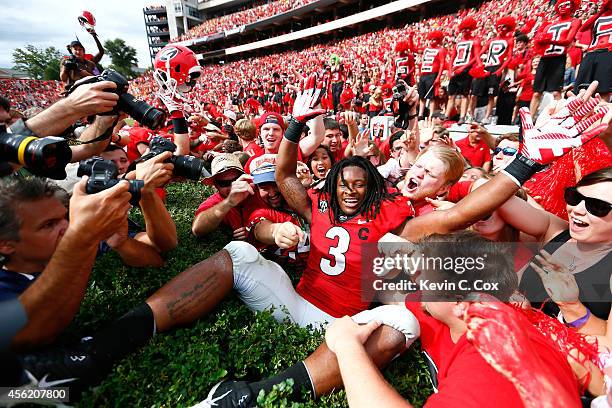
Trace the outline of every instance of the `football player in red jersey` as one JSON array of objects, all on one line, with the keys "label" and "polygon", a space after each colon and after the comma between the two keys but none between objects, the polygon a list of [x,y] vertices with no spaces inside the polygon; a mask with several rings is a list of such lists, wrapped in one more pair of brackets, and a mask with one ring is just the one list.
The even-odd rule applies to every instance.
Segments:
[{"label": "football player in red jersey", "polygon": [[460,96],[461,100],[459,125],[463,124],[468,110],[468,96],[470,92],[472,80],[469,71],[473,64],[480,58],[481,52],[481,42],[474,38],[473,32],[477,27],[477,23],[475,19],[471,17],[466,17],[460,24],[458,29],[463,37],[458,41],[450,57],[448,71],[450,78],[448,89],[449,98],[446,109],[446,116],[450,117],[451,113],[455,106],[455,97]]},{"label": "football player in red jersey", "polygon": [[534,36],[535,49],[542,55],[535,74],[533,85],[534,92],[530,106],[531,115],[535,116],[540,104],[543,92],[552,92],[555,100],[560,99],[563,86],[567,54],[569,46],[575,38],[577,32],[581,25],[581,20],[572,17],[574,13],[579,7],[582,0],[560,0],[554,5],[558,18],[552,22],[545,25]]},{"label": "football player in red jersey", "polygon": [[496,98],[499,92],[501,78],[512,57],[514,45],[513,33],[516,26],[516,20],[510,16],[499,18],[496,23],[497,36],[490,40],[484,47],[486,54],[484,62],[477,60],[478,66],[483,67],[487,73],[485,77],[473,81],[472,92],[473,96],[488,96],[489,99],[485,117],[485,121],[489,121]]},{"label": "football player in red jersey", "polygon": [[576,86],[580,88],[586,88],[592,81],[597,80],[599,83],[597,90],[604,101],[610,101],[610,92],[612,92],[612,62],[612,0],[604,0],[599,11],[585,22],[580,29],[580,31],[591,31],[591,42],[581,63],[576,79]]},{"label": "football player in red jersey", "polygon": [[423,117],[425,109],[426,100],[430,100],[429,112],[430,116],[436,108],[434,96],[437,94],[437,89],[439,88],[442,74],[446,66],[446,50],[443,46],[444,32],[436,30],[428,34],[429,46],[423,50],[422,59],[420,70],[420,76],[418,85],[419,101],[419,117]]}]

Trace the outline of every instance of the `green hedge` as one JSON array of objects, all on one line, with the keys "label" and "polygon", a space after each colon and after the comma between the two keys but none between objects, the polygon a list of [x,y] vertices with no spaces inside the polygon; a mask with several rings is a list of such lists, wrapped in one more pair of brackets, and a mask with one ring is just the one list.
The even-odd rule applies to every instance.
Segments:
[{"label": "green hedge", "polygon": [[[248,309],[234,296],[230,296],[209,315],[190,326],[155,336],[151,343],[116,366],[104,382],[84,394],[78,405],[84,407],[163,407],[188,406],[205,398],[211,386],[223,378],[254,380],[273,374],[303,359],[321,343],[324,334],[318,332],[314,333],[287,323],[277,324],[268,313],[255,314]],[[194,212],[200,202],[212,191],[197,183],[182,183],[168,186],[168,208],[177,226],[180,245],[166,257],[166,266],[158,269],[151,268],[137,269],[124,266],[116,254],[108,254],[96,263],[81,311],[68,332],[83,334],[93,333],[105,323],[121,315],[140,302],[181,271],[219,250],[229,239],[228,231],[218,231],[201,241],[191,236],[191,224]],[[412,350],[394,362],[386,371],[385,375],[398,390],[413,404],[420,407],[431,391],[424,361],[419,353]],[[347,407],[345,395],[342,391],[315,401],[296,403],[288,401],[285,383],[260,400],[261,407]],[[139,213],[135,218],[142,220]]]}]

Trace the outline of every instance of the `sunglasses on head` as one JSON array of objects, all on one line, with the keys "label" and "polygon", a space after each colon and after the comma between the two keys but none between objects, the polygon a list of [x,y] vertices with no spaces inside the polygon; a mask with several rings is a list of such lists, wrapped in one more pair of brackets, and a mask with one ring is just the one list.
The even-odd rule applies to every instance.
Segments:
[{"label": "sunglasses on head", "polygon": [[508,147],[504,148],[496,147],[493,152],[494,155],[496,155],[500,152],[503,152],[503,155],[510,156],[512,156],[516,154],[517,153],[517,149]]},{"label": "sunglasses on head", "polygon": [[586,209],[589,213],[597,217],[604,217],[608,215],[612,209],[612,204],[600,199],[585,196],[578,192],[576,187],[570,187],[565,189],[564,198],[568,205],[575,206],[579,204],[584,200]]}]

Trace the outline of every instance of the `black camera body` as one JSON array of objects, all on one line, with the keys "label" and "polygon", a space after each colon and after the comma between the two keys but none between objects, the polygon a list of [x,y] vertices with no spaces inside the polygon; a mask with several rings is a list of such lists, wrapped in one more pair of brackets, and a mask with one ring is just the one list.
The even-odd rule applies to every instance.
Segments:
[{"label": "black camera body", "polygon": [[[85,175],[90,176],[86,186],[86,194],[94,194],[113,187],[120,181],[118,178],[118,170],[116,166],[112,161],[103,159],[100,157],[94,157],[81,161],[77,171],[77,176],[81,177]],[[135,206],[139,203],[141,196],[141,191],[144,186],[144,181],[140,180],[125,180],[129,182],[128,190],[131,195],[130,203]]]},{"label": "black camera body", "polygon": [[[192,156],[173,155],[165,161],[174,165],[173,174],[178,177],[184,177],[188,179],[197,181],[203,177],[210,177],[210,175],[204,167],[204,161]],[[149,143],[149,153],[142,157],[143,161],[149,159],[165,152],[174,152],[177,147],[172,141],[159,136],[154,136]]]},{"label": "black camera body", "polygon": [[[66,178],[65,168],[72,158],[72,152],[67,142],[64,138],[51,136],[42,138],[11,133],[4,133],[0,132],[0,160],[25,166],[28,171],[35,175],[60,180]],[[11,165],[3,165],[1,170],[2,176],[10,174],[12,171]]]},{"label": "black camera body", "polygon": [[68,56],[63,62],[63,64],[67,70],[75,70],[78,68],[78,64],[77,57],[73,55]]},{"label": "black camera body", "polygon": [[402,101],[406,97],[407,93],[407,89],[405,84],[401,82],[399,82],[392,88],[393,96],[393,100]]},{"label": "black camera body", "polygon": [[120,97],[115,109],[107,114],[114,115],[120,112],[124,112],[144,126],[154,130],[160,127],[164,124],[166,116],[165,112],[151,106],[144,101],[138,99],[127,92],[129,84],[125,77],[112,69],[106,69],[100,75],[78,81],[71,87],[67,90],[67,94],[71,93],[80,85],[104,81],[110,81],[116,83],[116,89],[111,91],[115,93]]}]

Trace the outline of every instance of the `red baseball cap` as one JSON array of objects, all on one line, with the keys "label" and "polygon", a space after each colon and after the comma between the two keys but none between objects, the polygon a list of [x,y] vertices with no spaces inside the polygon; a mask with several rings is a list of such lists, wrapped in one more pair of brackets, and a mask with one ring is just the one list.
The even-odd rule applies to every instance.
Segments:
[{"label": "red baseball cap", "polygon": [[285,130],[287,126],[285,122],[285,121],[281,115],[275,112],[265,112],[259,119],[258,125],[260,127],[267,123],[273,123],[281,126],[282,129]]}]

